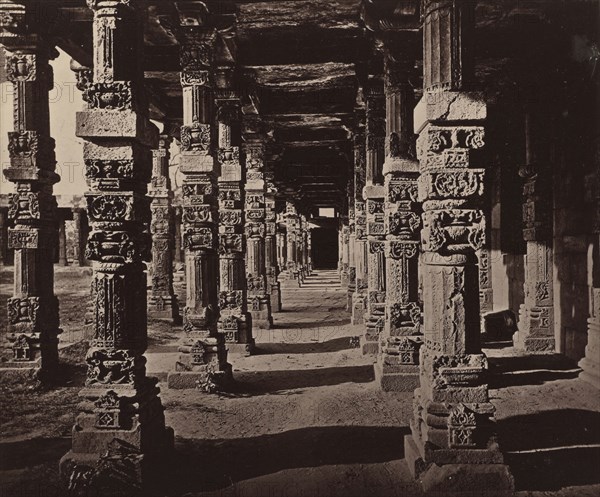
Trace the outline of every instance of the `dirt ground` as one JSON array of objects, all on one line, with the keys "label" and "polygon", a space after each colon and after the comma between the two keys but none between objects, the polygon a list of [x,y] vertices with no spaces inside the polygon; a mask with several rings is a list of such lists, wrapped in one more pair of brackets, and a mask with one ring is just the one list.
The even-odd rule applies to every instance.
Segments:
[{"label": "dirt ground", "polygon": [[[275,314],[275,329],[256,332],[258,353],[250,357],[230,357],[236,381],[234,392],[219,394],[168,390],[163,383],[161,395],[168,423],[176,432],[176,452],[171,470],[165,470],[163,495],[271,497],[385,496],[420,495],[403,459],[403,441],[412,413],[412,393],[380,393],[374,381],[372,361],[351,346],[350,337],[361,335],[362,326],[350,326],[343,292],[335,286],[335,272],[317,272],[303,289],[288,281],[283,285],[284,312]],[[487,349],[491,367],[491,398],[497,408],[497,432],[515,478],[519,496],[600,496],[600,397],[598,391],[578,379],[578,367],[558,356],[518,357],[511,348]],[[0,388],[0,496],[62,496],[57,479],[58,459],[70,449],[70,432],[77,412],[78,392],[84,380],[84,311],[89,291],[90,269],[57,268],[56,291],[61,303],[62,371],[60,384],[52,389]],[[148,372],[163,379],[177,357],[176,341],[182,329],[161,321],[149,320]],[[11,294],[12,274],[9,267],[0,272],[0,320],[6,321],[5,299]]]}]

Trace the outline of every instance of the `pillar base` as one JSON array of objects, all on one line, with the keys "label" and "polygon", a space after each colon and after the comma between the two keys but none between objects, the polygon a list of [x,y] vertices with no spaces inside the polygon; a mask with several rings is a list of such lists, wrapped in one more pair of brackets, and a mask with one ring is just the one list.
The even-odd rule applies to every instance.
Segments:
[{"label": "pillar base", "polygon": [[167,319],[172,320],[174,324],[181,324],[182,318],[179,313],[179,307],[176,295],[172,296],[156,296],[158,297],[151,296],[148,300],[148,316],[157,319]]},{"label": "pillar base", "polygon": [[512,496],[514,491],[514,479],[507,465],[503,463],[503,456],[498,450],[476,449],[443,449],[426,451],[426,460],[436,459],[440,462],[425,462],[417,443],[412,435],[406,435],[404,441],[405,460],[413,477],[420,480],[424,492],[439,495],[444,495],[494,497]]},{"label": "pillar base", "polygon": [[60,459],[59,466],[59,473],[64,486],[68,488],[69,495],[78,496],[94,495],[113,496],[142,494],[153,491],[164,481],[165,467],[168,467],[174,447],[174,431],[167,426],[159,433],[153,434],[153,438],[161,448],[149,454],[142,454],[136,444],[128,441],[130,433],[125,430],[99,430],[88,438],[91,448],[95,447],[98,453],[78,452],[71,450]]},{"label": "pillar base", "polygon": [[522,332],[516,332],[513,337],[513,341],[515,349],[532,354],[542,354],[546,353],[551,354],[556,352],[555,344],[555,339],[552,337],[540,337],[524,336]]},{"label": "pillar base", "polygon": [[227,350],[229,356],[233,355],[236,356],[248,357],[254,354],[256,350],[254,339],[251,343],[226,343],[225,346]]},{"label": "pillar base", "polygon": [[178,370],[169,372],[167,378],[167,387],[170,389],[195,389],[209,393],[227,389],[233,380],[231,364],[227,363],[221,371],[215,371],[208,365],[193,366],[195,369],[191,371]]},{"label": "pillar base", "polygon": [[587,357],[578,362],[578,366],[584,370],[579,374],[579,378],[584,381],[599,389],[600,389],[600,363],[592,361]]},{"label": "pillar base", "polygon": [[42,375],[41,358],[36,359],[38,360],[30,361],[10,361],[2,362],[0,368],[0,385],[7,387],[17,387],[21,388],[24,386],[36,386],[40,384]]},{"label": "pillar base", "polygon": [[352,308],[351,325],[357,325],[364,324],[365,320],[366,307],[365,302],[365,296],[355,293],[352,297]]},{"label": "pillar base", "polygon": [[271,329],[273,326],[273,321],[272,317],[268,311],[251,311],[250,313],[252,317],[252,323],[254,329]]},{"label": "pillar base", "polygon": [[386,364],[384,357],[380,357],[378,362],[374,365],[376,382],[380,387],[382,391],[389,392],[412,392],[415,388],[419,387],[419,367],[416,365],[392,365]]},{"label": "pillar base", "polygon": [[273,312],[281,312],[282,308],[281,287],[279,282],[275,282],[270,284],[271,288],[270,294],[271,310]]}]

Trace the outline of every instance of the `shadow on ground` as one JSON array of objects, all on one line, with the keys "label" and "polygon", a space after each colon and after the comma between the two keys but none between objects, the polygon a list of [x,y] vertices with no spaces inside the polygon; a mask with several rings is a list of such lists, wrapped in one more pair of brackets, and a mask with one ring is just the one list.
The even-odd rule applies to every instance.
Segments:
[{"label": "shadow on ground", "polygon": [[299,354],[322,353],[336,352],[351,349],[350,336],[336,338],[331,340],[316,342],[271,343],[260,343],[256,349],[256,355],[279,354]]},{"label": "shadow on ground", "polygon": [[293,468],[319,467],[325,465],[386,462],[403,458],[403,436],[409,432],[408,428],[388,427],[320,427],[299,429],[277,434],[264,435],[256,437],[225,440],[178,439],[170,478],[165,487],[170,495],[174,495],[225,488],[237,482]]},{"label": "shadow on ground", "polygon": [[289,370],[271,371],[235,372],[235,383],[232,391],[249,394],[258,394],[273,393],[297,389],[334,385],[345,383],[367,383],[375,380],[373,365],[365,365],[363,366],[333,367],[308,370]]},{"label": "shadow on ground", "polygon": [[574,361],[557,354],[535,355],[504,357],[492,357],[488,358],[490,366],[489,388],[496,389],[513,386],[532,385],[540,385],[548,381],[576,378],[581,370]]},{"label": "shadow on ground", "polygon": [[600,483],[600,412],[575,409],[562,409],[553,411],[544,411],[533,414],[511,417],[497,421],[497,431],[502,443],[502,450],[506,452],[506,459],[515,477],[517,489],[524,490],[555,490],[568,486]]}]

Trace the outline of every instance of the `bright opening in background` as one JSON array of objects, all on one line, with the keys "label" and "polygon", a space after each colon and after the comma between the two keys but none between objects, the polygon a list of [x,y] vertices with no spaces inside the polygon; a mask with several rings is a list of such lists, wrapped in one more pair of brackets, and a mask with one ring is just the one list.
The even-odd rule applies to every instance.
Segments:
[{"label": "bright opening in background", "polygon": [[319,217],[335,218],[335,208],[324,208],[320,207],[319,210]]}]

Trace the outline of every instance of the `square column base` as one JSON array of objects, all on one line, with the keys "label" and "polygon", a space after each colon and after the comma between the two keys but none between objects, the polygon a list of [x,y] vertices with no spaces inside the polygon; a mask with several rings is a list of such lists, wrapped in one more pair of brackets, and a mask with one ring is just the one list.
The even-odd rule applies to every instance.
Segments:
[{"label": "square column base", "polygon": [[540,337],[524,336],[523,332],[516,332],[513,337],[513,341],[515,349],[534,354],[543,354],[545,353],[552,354],[556,352],[555,343],[555,339],[552,337]]},{"label": "square column base", "polygon": [[195,389],[205,391],[209,393],[219,390],[226,390],[233,380],[231,364],[227,363],[224,369],[220,371],[214,371],[209,364],[205,365],[195,366],[193,371],[172,371],[168,373],[167,380],[167,387],[170,389]]},{"label": "square column base", "polygon": [[365,302],[365,297],[366,296],[354,293],[352,297],[352,309],[351,324],[354,325],[364,324],[365,320],[366,307]]},{"label": "square column base", "polygon": [[278,282],[271,284],[270,300],[271,304],[271,312],[281,312],[282,308],[281,289],[280,284],[281,283]]},{"label": "square column base", "polygon": [[409,392],[415,390],[420,385],[419,376],[419,367],[416,365],[404,365],[392,366],[382,363],[383,359],[381,356],[375,366],[374,365],[376,382],[380,387],[382,391],[389,392]]},{"label": "square column base", "polygon": [[472,496],[491,497],[504,497],[512,496],[514,492],[514,479],[507,465],[503,463],[502,456],[498,451],[463,449],[443,449],[432,451],[432,455],[438,452],[441,459],[452,461],[446,464],[427,463],[423,460],[419,448],[412,435],[407,435],[404,439],[404,451],[409,470],[414,478],[420,480],[424,492],[436,495]]},{"label": "square column base", "polygon": [[254,339],[251,343],[225,343],[226,348],[229,356],[233,355],[234,356],[248,357],[254,354],[256,350]]},{"label": "square column base", "polygon": [[156,297],[150,296],[148,303],[148,316],[157,319],[163,319],[172,320],[174,324],[181,324],[182,318],[179,313],[179,308],[176,296],[160,296]]},{"label": "square column base", "polygon": [[42,372],[41,357],[33,361],[8,361],[1,363],[0,370],[0,385],[7,387],[23,388],[25,386],[38,386],[41,382]]}]

